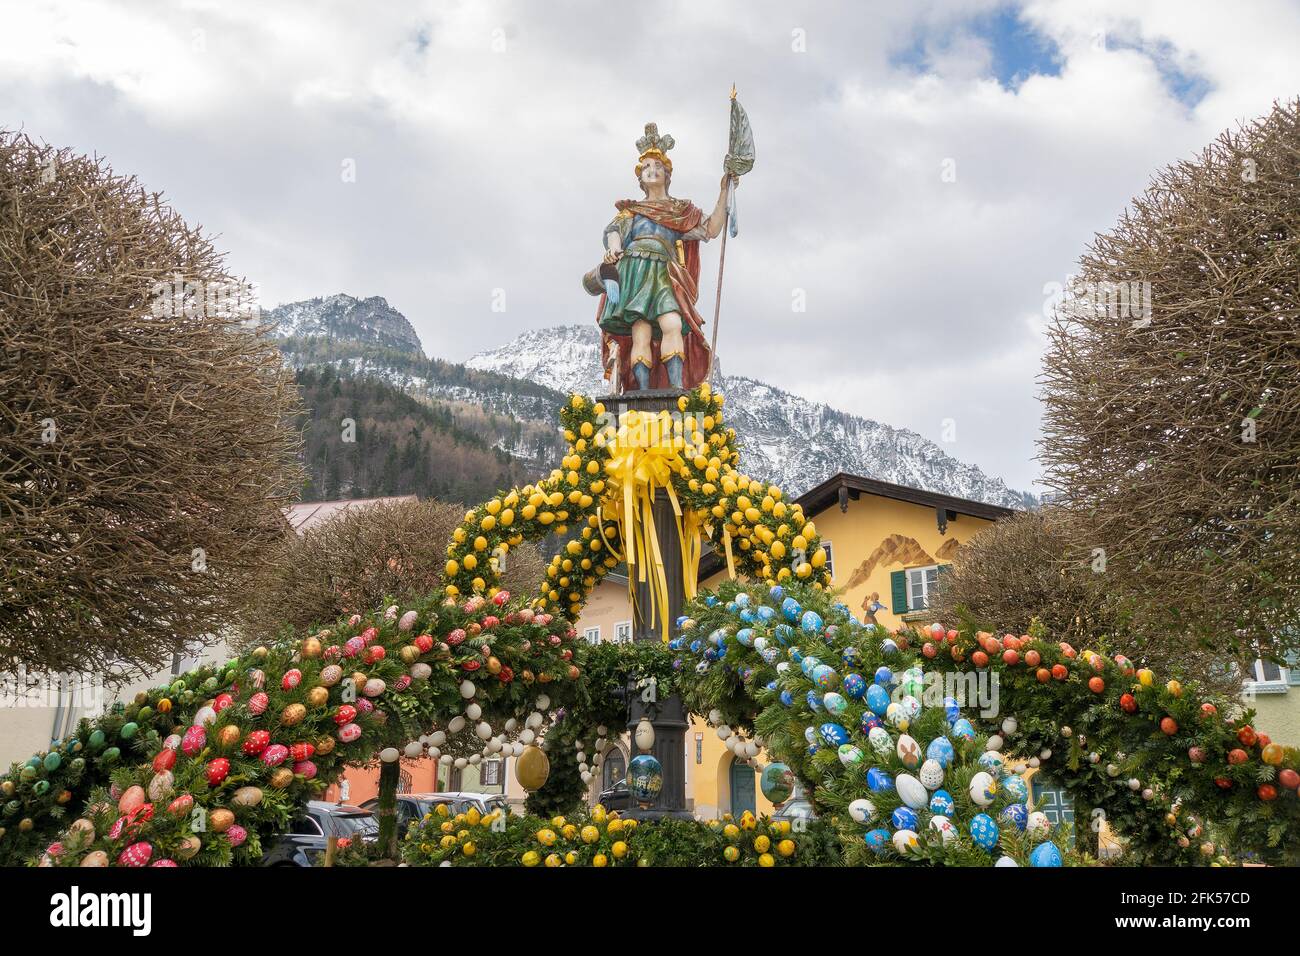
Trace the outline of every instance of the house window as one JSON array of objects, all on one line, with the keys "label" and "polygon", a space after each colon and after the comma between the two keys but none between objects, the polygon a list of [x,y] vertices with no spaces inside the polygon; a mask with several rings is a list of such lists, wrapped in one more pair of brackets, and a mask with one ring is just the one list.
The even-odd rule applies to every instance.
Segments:
[{"label": "house window", "polygon": [[908,569],[907,574],[907,588],[908,610],[915,611],[926,609],[929,605],[931,597],[936,588],[939,570],[937,565]]},{"label": "house window", "polygon": [[825,571],[830,575],[833,581],[834,576],[833,563],[833,550],[832,543],[826,539],[821,542],[826,554],[826,558]]},{"label": "house window", "polygon": [[628,643],[632,641],[632,621],[626,621],[615,624],[615,641],[621,643]]},{"label": "house window", "polygon": [[1290,680],[1290,668],[1271,661],[1256,659],[1251,666],[1244,682],[1244,692],[1248,694],[1276,694],[1287,693]]},{"label": "house window", "polygon": [[487,760],[482,763],[481,784],[485,786],[500,786],[501,780],[501,761],[496,759]]},{"label": "house window", "polygon": [[600,643],[600,626],[587,627],[584,632],[584,637],[587,643],[594,645]]}]

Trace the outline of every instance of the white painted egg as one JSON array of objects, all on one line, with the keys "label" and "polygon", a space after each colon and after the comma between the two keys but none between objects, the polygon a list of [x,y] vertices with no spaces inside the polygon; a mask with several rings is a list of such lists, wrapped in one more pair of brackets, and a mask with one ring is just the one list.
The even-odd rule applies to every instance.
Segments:
[{"label": "white painted egg", "polygon": [[913,809],[918,810],[925,808],[929,801],[929,795],[925,787],[914,777],[909,774],[898,774],[894,781],[899,796],[905,804]]},{"label": "white painted egg", "polygon": [[849,805],[848,810],[852,819],[859,824],[864,824],[869,822],[875,817],[875,806],[867,799],[860,798],[852,801]]},{"label": "white painted egg", "polygon": [[957,833],[955,826],[952,824],[948,817],[941,815],[936,815],[931,818],[930,823],[931,828],[935,830],[941,834],[942,842],[946,844],[956,837]]},{"label": "white painted egg", "polygon": [[873,727],[868,734],[868,740],[877,753],[883,756],[887,756],[893,749],[893,742],[888,733],[883,727]]},{"label": "white painted egg", "polygon": [[1003,856],[995,863],[995,867],[1018,867],[1019,865],[1014,859],[1008,856]]},{"label": "white painted egg", "polygon": [[989,773],[981,771],[972,777],[969,787],[969,794],[973,802],[982,807],[986,807],[992,804],[997,792],[997,784],[995,780]]},{"label": "white painted egg", "polygon": [[906,855],[915,850],[919,849],[919,842],[916,834],[913,830],[902,829],[895,832],[892,837],[892,842],[896,850],[901,854]]},{"label": "white painted egg", "polygon": [[1000,751],[1005,743],[1001,735],[995,734],[990,736],[986,742],[986,751]]},{"label": "white painted egg", "polygon": [[942,765],[935,759],[927,759],[921,766],[918,776],[921,783],[929,790],[936,790],[943,784],[944,772]]},{"label": "white painted egg", "polygon": [[903,697],[899,703],[909,720],[914,720],[920,713],[922,709],[921,703],[916,697],[909,694]]},{"label": "white painted egg", "polygon": [[1026,834],[1033,839],[1043,840],[1051,833],[1051,822],[1043,811],[1033,811],[1028,815],[1026,823]]}]

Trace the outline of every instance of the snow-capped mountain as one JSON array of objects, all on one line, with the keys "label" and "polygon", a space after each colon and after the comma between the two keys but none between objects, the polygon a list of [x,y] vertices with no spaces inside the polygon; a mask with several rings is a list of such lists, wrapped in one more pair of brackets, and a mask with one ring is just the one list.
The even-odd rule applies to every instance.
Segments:
[{"label": "snow-capped mountain", "polygon": [[305,337],[355,341],[422,357],[423,351],[419,337],[404,315],[391,307],[383,297],[375,296],[361,300],[342,293],[334,295],[281,305],[270,311],[269,318],[276,323],[276,334],[282,338]]},{"label": "snow-capped mountain", "polygon": [[[742,376],[723,375],[717,380],[727,399],[727,411],[741,443],[743,469],[747,474],[778,483],[791,494],[798,495],[840,471],[1012,508],[1035,507],[1035,496],[1008,488],[1002,480],[985,475],[979,468],[959,461],[922,436],[812,402],[762,382]],[[602,396],[610,391],[601,374],[599,333],[595,326],[574,325],[527,331],[511,343],[473,356],[465,364],[470,368],[526,379],[556,390]]]}]

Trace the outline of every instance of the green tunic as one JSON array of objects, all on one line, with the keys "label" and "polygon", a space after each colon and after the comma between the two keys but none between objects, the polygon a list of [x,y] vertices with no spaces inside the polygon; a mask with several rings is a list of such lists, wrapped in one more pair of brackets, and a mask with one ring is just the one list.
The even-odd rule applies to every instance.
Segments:
[{"label": "green tunic", "polygon": [[[633,323],[642,320],[651,321],[653,337],[658,340],[662,333],[656,318],[662,315],[681,311],[675,296],[669,274],[670,257],[676,254],[676,243],[686,235],[638,214],[630,216],[619,216],[606,228],[605,233],[616,232],[621,236],[624,253],[618,263],[620,300],[616,305],[608,301],[598,323],[607,334],[630,335]],[[682,317],[682,332],[687,332],[687,322]]]}]

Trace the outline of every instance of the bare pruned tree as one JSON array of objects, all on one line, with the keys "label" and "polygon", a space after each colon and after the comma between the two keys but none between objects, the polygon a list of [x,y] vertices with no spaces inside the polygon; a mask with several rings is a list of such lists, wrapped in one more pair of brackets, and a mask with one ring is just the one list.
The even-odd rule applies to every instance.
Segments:
[{"label": "bare pruned tree", "polygon": [[1052,326],[1044,365],[1045,433],[1041,448],[1047,483],[1085,530],[1071,545],[1079,561],[1101,553],[1110,594],[1127,596],[1151,615],[1148,623],[1242,659],[1300,645],[1300,261],[1300,101],[1276,104],[1268,116],[1222,134],[1196,158],[1164,168],[1109,233],[1098,235],[1081,260],[1079,275]]},{"label": "bare pruned tree", "polygon": [[247,285],[230,276],[208,238],[132,177],[116,175],[103,159],[72,154],[0,130],[0,537],[0,670],[106,671],[111,665],[153,671],[181,646],[206,639],[234,618],[265,548],[283,535],[282,508],[301,486],[296,391],[272,343],[260,332]]}]

